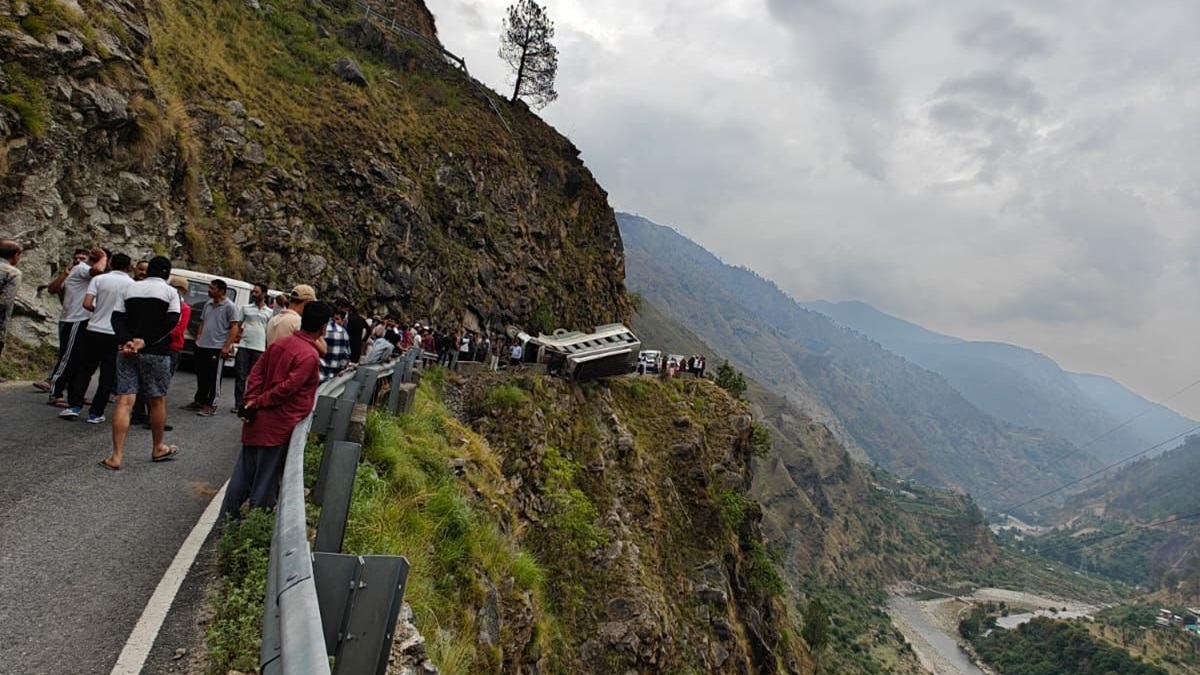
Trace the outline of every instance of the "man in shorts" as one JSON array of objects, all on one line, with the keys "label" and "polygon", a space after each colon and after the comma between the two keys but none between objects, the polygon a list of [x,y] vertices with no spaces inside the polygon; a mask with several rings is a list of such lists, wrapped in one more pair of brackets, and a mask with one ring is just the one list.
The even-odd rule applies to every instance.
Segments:
[{"label": "man in shorts", "polygon": [[166,416],[165,399],[172,375],[172,364],[170,352],[170,335],[180,319],[180,294],[167,283],[171,268],[171,260],[157,255],[149,261],[146,279],[130,284],[113,309],[112,324],[118,344],[115,391],[117,402],[112,421],[113,453],[99,464],[113,471],[121,469],[132,408],[137,394],[141,392],[147,399],[152,435],[151,461],[169,460],[177,454],[179,448],[163,443]]}]

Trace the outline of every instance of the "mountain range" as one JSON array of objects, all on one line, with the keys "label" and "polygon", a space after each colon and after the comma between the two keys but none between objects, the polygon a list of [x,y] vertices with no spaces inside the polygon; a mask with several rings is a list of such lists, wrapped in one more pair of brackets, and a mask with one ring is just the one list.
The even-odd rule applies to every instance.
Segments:
[{"label": "mountain range", "polygon": [[1184,435],[1197,427],[1197,423],[1146,399],[1106,376],[1065,372],[1053,359],[1031,350],[1001,342],[969,341],[945,335],[893,316],[862,302],[830,302],[821,300],[801,304],[823,314],[877,342],[885,348],[926,369],[939,374],[976,407],[1000,419],[1024,427],[1044,429],[1060,435],[1108,464],[1158,445],[1150,456],[1182,444]]},{"label": "mountain range", "polygon": [[803,307],[774,284],[747,269],[730,266],[674,230],[633,215],[617,213],[626,253],[627,285],[725,356],[738,368],[796,404],[807,416],[830,427],[847,447],[904,478],[971,493],[982,503],[997,509],[1061,485],[1099,466],[1099,461],[1056,433],[1006,422],[972,404],[942,376],[917,365],[818,312]]}]

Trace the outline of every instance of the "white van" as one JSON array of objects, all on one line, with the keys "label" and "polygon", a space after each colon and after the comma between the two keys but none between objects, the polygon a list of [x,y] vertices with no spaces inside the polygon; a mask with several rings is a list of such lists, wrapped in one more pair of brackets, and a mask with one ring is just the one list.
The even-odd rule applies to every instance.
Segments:
[{"label": "white van", "polygon": [[[223,276],[177,268],[172,270],[171,274],[186,279],[188,283],[188,289],[184,301],[193,309],[185,335],[185,344],[182,355],[190,358],[194,354],[195,334],[201,320],[201,314],[204,304],[209,300],[208,285],[215,279],[223,279],[227,285],[227,296],[237,308],[251,303],[250,295],[253,287],[250,283]],[[225,365],[230,368],[234,365],[232,352]]]},{"label": "white van", "polygon": [[656,374],[660,373],[662,364],[662,353],[658,350],[641,350],[638,356],[638,372],[642,374]]}]

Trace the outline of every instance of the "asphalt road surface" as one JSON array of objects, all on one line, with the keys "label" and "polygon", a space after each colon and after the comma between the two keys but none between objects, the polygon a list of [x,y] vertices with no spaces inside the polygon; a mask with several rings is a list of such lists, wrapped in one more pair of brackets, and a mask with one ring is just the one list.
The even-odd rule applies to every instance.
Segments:
[{"label": "asphalt road surface", "polygon": [[111,426],[57,419],[58,409],[45,405],[46,396],[26,382],[0,384],[0,674],[109,674],[132,629],[163,574],[206,506],[231,472],[238,449],[239,422],[231,412],[233,381],[224,380],[219,415],[206,419],[178,408],[195,392],[194,375],[180,371],[168,397],[168,423],[175,425],[166,440],[181,447],[176,460],[150,463],[150,432],[136,427],[131,429],[122,470],[114,473],[97,465],[111,450]]}]

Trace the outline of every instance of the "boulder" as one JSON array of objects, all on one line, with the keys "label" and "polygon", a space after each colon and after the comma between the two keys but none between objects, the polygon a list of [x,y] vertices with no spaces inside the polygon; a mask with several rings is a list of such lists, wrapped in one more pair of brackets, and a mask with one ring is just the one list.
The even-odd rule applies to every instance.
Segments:
[{"label": "boulder", "polygon": [[332,69],[335,74],[347,81],[360,86],[368,86],[369,83],[365,75],[356,61],[349,57],[344,57],[333,64]]}]

